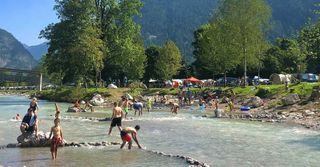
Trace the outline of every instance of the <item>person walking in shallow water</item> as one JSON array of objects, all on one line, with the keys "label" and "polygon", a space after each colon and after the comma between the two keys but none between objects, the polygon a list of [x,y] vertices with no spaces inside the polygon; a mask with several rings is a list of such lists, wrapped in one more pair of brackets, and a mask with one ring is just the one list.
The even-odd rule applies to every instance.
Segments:
[{"label": "person walking in shallow water", "polygon": [[110,135],[113,127],[118,126],[119,130],[120,131],[121,131],[122,121],[123,115],[124,115],[122,110],[121,107],[119,107],[117,102],[114,102],[113,115],[112,113],[111,124],[109,130],[108,135]]}]

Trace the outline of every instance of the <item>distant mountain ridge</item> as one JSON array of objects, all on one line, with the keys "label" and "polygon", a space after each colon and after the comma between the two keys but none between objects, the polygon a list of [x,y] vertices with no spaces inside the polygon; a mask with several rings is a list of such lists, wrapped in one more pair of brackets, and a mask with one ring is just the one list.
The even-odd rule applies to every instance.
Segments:
[{"label": "distant mountain ridge", "polygon": [[37,61],[41,61],[40,60],[44,54],[45,55],[48,51],[48,49],[49,47],[47,42],[45,42],[38,45],[30,46],[25,45],[24,47],[31,53],[31,54]]},{"label": "distant mountain ridge", "polygon": [[0,67],[12,68],[19,69],[25,69],[30,70],[34,68],[38,63],[28,51],[24,48],[23,44],[18,41],[13,35],[5,30],[1,29],[0,30]]},{"label": "distant mountain ridge", "polygon": [[[202,25],[208,22],[211,17],[214,10],[218,4],[218,0],[141,0],[145,3],[142,9],[142,18],[138,17],[135,19],[141,26],[142,33],[146,46],[163,44],[165,41],[170,40],[174,41],[178,46],[185,58],[188,62],[192,61],[192,53],[193,49],[192,45],[193,37],[193,32]],[[307,23],[309,19],[313,20],[317,17],[314,13],[315,5],[320,0],[265,0],[270,6],[272,10],[272,29],[267,38],[273,41],[274,38],[281,37],[288,37],[293,36]]]}]

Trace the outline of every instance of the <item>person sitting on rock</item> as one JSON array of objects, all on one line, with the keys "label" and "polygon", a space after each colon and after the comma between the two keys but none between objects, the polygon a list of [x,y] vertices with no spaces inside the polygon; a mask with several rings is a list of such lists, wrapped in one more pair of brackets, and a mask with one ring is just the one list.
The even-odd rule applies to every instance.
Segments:
[{"label": "person sitting on rock", "polygon": [[128,141],[129,146],[128,144],[128,149],[130,150],[132,145],[132,141],[130,135],[129,135],[131,132],[131,135],[134,140],[140,149],[142,148],[139,143],[136,134],[137,136],[137,131],[141,130],[139,125],[136,125],[135,128],[131,127],[126,127],[121,129],[120,135],[123,142],[121,145],[120,149],[122,149]]},{"label": "person sitting on rock", "polygon": [[26,133],[31,133],[32,135],[34,132],[37,137],[38,127],[38,123],[37,116],[34,112],[32,108],[29,108],[27,113],[23,118],[20,128],[21,131],[23,135],[28,134]]},{"label": "person sitting on rock", "polygon": [[80,109],[81,109],[81,107],[79,103],[79,100],[77,100],[74,105],[75,108]]},{"label": "person sitting on rock", "polygon": [[[51,129],[50,136],[49,135],[49,140],[51,139],[51,147],[50,149],[52,157],[53,160],[57,158],[57,150],[59,145],[63,142],[63,138],[62,129],[60,125],[60,120],[59,118],[55,118],[54,121],[54,125]],[[53,136],[52,139],[51,138],[51,136]]]}]

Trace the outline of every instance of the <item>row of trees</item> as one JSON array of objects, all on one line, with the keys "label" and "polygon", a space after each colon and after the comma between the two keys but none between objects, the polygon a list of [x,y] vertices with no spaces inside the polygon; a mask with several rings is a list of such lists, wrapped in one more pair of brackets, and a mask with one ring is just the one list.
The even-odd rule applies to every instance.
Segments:
[{"label": "row of trees", "polygon": [[[221,0],[210,21],[194,32],[195,41],[193,41],[195,62],[191,65],[186,65],[182,61],[180,50],[173,41],[168,41],[162,46],[151,46],[145,50],[140,31],[140,26],[134,22],[133,18],[139,16],[142,5],[141,0],[56,0],[55,6],[60,22],[46,27],[41,33],[41,37],[49,40],[49,48],[48,53],[42,60],[42,70],[49,74],[51,79],[57,83],[76,82],[76,83],[114,79],[120,79],[127,75],[127,79],[140,80],[158,79],[163,80],[171,79],[173,76],[183,78],[189,75],[195,75],[202,78],[208,78],[219,75],[233,75],[240,77],[256,74],[266,77],[273,73],[288,73],[309,72],[320,73],[320,55],[319,51],[320,29],[320,23],[303,28],[295,39],[277,39],[272,45],[266,38],[271,29],[271,10],[264,0]],[[180,69],[180,75],[176,75]]]},{"label": "row of trees", "polygon": [[194,72],[200,76],[205,77],[211,77],[216,75],[229,74],[239,77],[247,76],[247,68],[250,75],[260,75],[268,78],[272,73],[300,73],[305,72],[320,73],[320,56],[319,52],[320,24],[310,25],[302,29],[299,33],[296,38],[289,39],[279,38],[273,43],[269,42],[266,37],[271,30],[271,10],[264,0],[252,0],[248,1],[242,0],[221,0],[220,5],[215,12],[211,20],[206,24],[201,27],[194,33],[195,39],[193,45],[195,49],[194,53],[196,60],[193,64]]},{"label": "row of trees", "polygon": [[[77,83],[94,81],[97,82],[102,79],[106,80],[110,78],[122,78],[126,76],[130,79],[138,80],[143,78],[147,61],[144,47],[140,32],[140,26],[133,21],[133,17],[140,15],[140,10],[143,4],[140,0],[56,0],[56,4],[54,8],[57,12],[60,22],[46,27],[41,33],[40,36],[49,40],[49,45],[48,54],[42,59],[42,70],[49,74],[50,78],[57,83],[75,82]],[[181,62],[181,55],[179,50],[173,42],[169,42],[159,49],[159,55],[151,58],[156,59],[155,68],[146,66],[148,68],[157,69],[157,75],[162,79],[166,79],[175,74],[180,66],[176,65],[174,69],[170,69],[165,68],[166,65],[171,68],[169,60],[171,55],[175,55],[174,61]],[[148,59],[148,65],[152,64]],[[160,63],[163,68],[160,68]],[[165,75],[161,74],[162,71]]]}]

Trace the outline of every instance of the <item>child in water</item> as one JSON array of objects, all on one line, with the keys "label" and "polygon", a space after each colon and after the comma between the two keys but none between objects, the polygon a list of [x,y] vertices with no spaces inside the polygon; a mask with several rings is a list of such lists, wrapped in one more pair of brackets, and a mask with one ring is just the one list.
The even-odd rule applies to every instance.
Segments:
[{"label": "child in water", "polygon": [[59,144],[61,144],[63,140],[62,128],[60,126],[60,120],[59,118],[55,118],[54,123],[55,124],[51,129],[50,135],[49,138],[50,139],[53,134],[53,136],[51,142],[51,152],[52,158],[53,160],[57,158],[57,151]]}]

